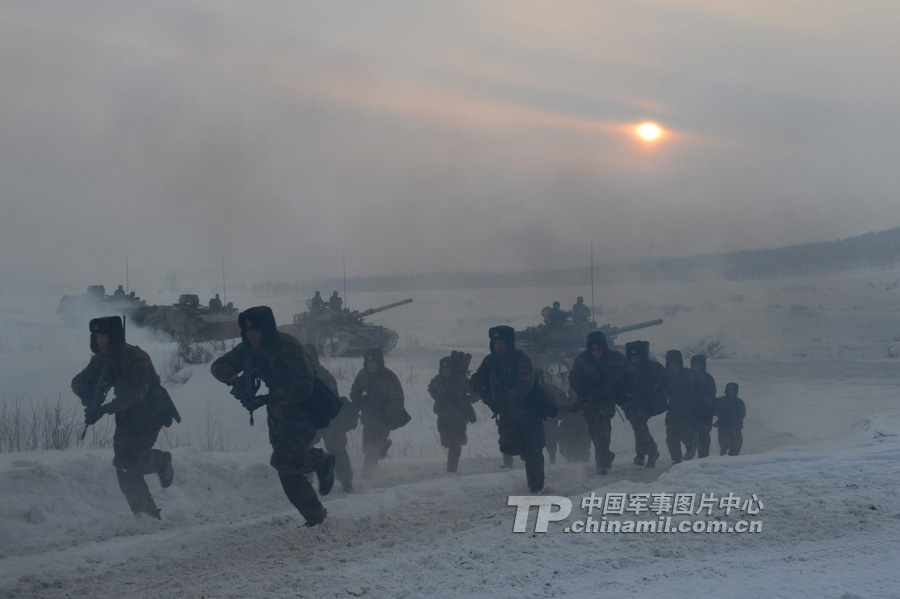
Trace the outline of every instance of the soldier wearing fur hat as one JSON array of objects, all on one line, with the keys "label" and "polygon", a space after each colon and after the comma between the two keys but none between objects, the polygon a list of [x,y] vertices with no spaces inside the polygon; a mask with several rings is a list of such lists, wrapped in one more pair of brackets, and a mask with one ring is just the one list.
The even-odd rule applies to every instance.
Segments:
[{"label": "soldier wearing fur hat", "polygon": [[[92,319],[88,325],[91,333],[90,344],[93,355],[87,367],[74,377],[71,387],[85,407],[85,426],[91,426],[106,414],[114,414],[116,426],[113,442],[115,468],[119,485],[134,515],[145,514],[160,520],[160,509],[156,506],[144,477],[148,474],[157,474],[164,489],[172,484],[174,476],[171,453],[152,449],[162,428],[170,426],[174,420],[180,422],[180,417],[168,393],[162,386],[148,354],[138,347],[126,343],[122,320],[117,316]],[[115,397],[107,403],[103,402],[108,389],[115,390]]]},{"label": "soldier wearing fur hat", "polygon": [[448,356],[440,359],[438,375],[432,378],[428,386],[428,392],[434,400],[433,410],[437,417],[437,424],[441,445],[448,449],[447,471],[452,473],[457,471],[462,448],[467,442],[467,424],[476,422],[476,415],[472,405],[478,398],[471,390],[467,373],[462,370],[462,366],[454,356]]},{"label": "soldier wearing fur hat", "polygon": [[698,458],[708,457],[710,450],[712,425],[716,396],[716,384],[714,379],[706,370],[706,355],[698,354],[691,357],[691,373],[696,401],[695,406],[695,412],[697,436],[697,452]]},{"label": "soldier wearing fur hat", "polygon": [[665,382],[666,378],[665,367],[649,358],[649,341],[636,341],[626,343],[626,355],[632,367],[626,379],[624,411],[626,417],[633,429],[635,438],[635,456],[633,463],[638,466],[655,467],[659,454],[657,445],[650,432],[648,423],[650,418],[665,410]]},{"label": "soldier wearing fur hat", "polygon": [[[668,413],[665,420],[666,430],[666,443],[672,462],[676,464],[693,458],[695,453],[697,436],[695,412],[696,398],[691,375],[683,366],[683,358],[681,352],[677,350],[669,350],[666,355]],[[684,444],[684,453],[681,449]]]},{"label": "soldier wearing fur hat", "polygon": [[341,484],[345,494],[351,493],[353,489],[353,472],[348,450],[348,432],[356,428],[359,416],[358,411],[348,398],[341,396],[338,390],[337,381],[330,371],[321,364],[315,344],[306,344],[316,374],[336,396],[340,397],[342,404],[342,408],[338,415],[330,422],[326,428],[318,430],[311,445],[316,445],[320,440],[324,441],[326,452],[335,457],[335,477]]},{"label": "soldier wearing fur hat", "polygon": [[715,414],[717,421],[712,425],[718,429],[718,440],[721,456],[727,455],[736,456],[740,453],[743,441],[742,432],[743,422],[746,415],[745,402],[738,396],[739,386],[734,382],[729,382],[725,388],[725,395],[717,399],[715,405]]},{"label": "soldier wearing fur hat", "polygon": [[[314,382],[313,366],[308,352],[303,344],[291,335],[277,331],[274,315],[268,306],[258,306],[246,310],[239,315],[242,343],[213,362],[210,373],[221,382],[233,386],[232,393],[251,413],[259,407],[266,406],[269,437],[273,450],[269,463],[277,470],[284,492],[306,521],[306,526],[314,526],[325,521],[327,513],[307,478],[307,474],[313,472],[317,474],[320,495],[327,495],[333,486],[335,458],[322,450],[310,447],[317,431],[306,411],[305,403],[310,400]],[[268,395],[255,396],[256,386],[248,390],[244,383],[247,377],[257,377],[267,386]]]},{"label": "soldier wearing fur hat", "polygon": [[620,352],[609,349],[605,335],[600,331],[592,331],[586,338],[586,350],[580,353],[574,361],[569,374],[570,389],[580,401],[583,412],[594,447],[597,474],[607,475],[615,456],[614,452],[610,451],[611,433],[611,421],[615,414],[616,405],[623,402],[625,379],[629,371],[629,364]]},{"label": "soldier wearing fur hat", "polygon": [[543,450],[545,442],[542,417],[533,403],[528,401],[535,382],[535,372],[531,359],[522,351],[515,349],[515,332],[510,326],[497,326],[489,329],[490,351],[471,378],[472,388],[492,411],[497,419],[500,452],[507,456],[520,456],[525,460],[527,485],[531,493],[540,493],[544,485],[544,461]]},{"label": "soldier wearing fur hat", "polygon": [[370,348],[365,352],[363,368],[359,371],[351,387],[350,398],[352,402],[360,411],[360,421],[363,426],[363,436],[362,441],[364,457],[363,477],[371,476],[380,460],[385,459],[392,442],[389,438],[390,432],[407,424],[411,419],[404,406],[404,395],[401,383],[396,374],[385,366],[383,351],[379,348]]}]

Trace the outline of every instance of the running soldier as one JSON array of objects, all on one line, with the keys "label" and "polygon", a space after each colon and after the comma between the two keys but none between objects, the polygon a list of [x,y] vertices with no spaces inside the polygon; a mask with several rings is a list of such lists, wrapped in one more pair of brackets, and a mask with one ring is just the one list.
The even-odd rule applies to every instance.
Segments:
[{"label": "running soldier", "polygon": [[[695,396],[690,373],[683,368],[683,358],[681,352],[677,350],[669,350],[666,355],[668,411],[665,419],[666,431],[666,442],[673,464],[677,464],[693,458],[695,454],[697,437],[695,411]],[[682,443],[685,447],[682,454]]]},{"label": "running soldier", "polygon": [[591,439],[594,445],[596,469],[598,475],[607,475],[615,456],[614,452],[610,451],[611,433],[611,422],[616,412],[616,405],[624,400],[624,385],[629,366],[621,352],[609,349],[605,335],[600,331],[593,331],[587,335],[586,343],[587,349],[576,357],[569,375],[570,388],[580,401]]},{"label": "running soldier", "polygon": [[745,402],[738,396],[739,386],[734,382],[729,382],[725,388],[725,395],[716,400],[715,409],[715,416],[719,419],[712,425],[718,429],[718,441],[721,455],[738,456],[741,450],[743,441],[742,433],[743,423],[746,416]]},{"label": "running soldier", "polygon": [[[174,478],[171,453],[152,449],[162,428],[171,426],[173,420],[180,423],[180,417],[168,393],[162,386],[148,354],[138,347],[126,344],[122,320],[117,315],[90,320],[90,349],[94,354],[89,363],[72,381],[71,388],[85,407],[85,427],[95,424],[106,414],[114,414],[116,427],[113,440],[114,460],[118,482],[132,512],[137,516],[142,513],[160,520],[160,509],[156,506],[143,476],[156,473],[163,488],[170,487]],[[115,389],[115,397],[108,403],[103,403],[108,389]]]},{"label": "running soldier", "polygon": [[[556,460],[557,450],[560,443],[559,422],[559,411],[557,417],[544,419],[545,447],[551,464],[555,464]],[[540,385],[546,392],[548,397],[552,400],[555,407],[559,407],[570,403],[565,392],[558,386],[546,380],[544,370],[536,370],[536,376]]]},{"label": "running soldier", "polygon": [[650,418],[665,410],[665,392],[666,374],[665,367],[657,362],[649,360],[649,341],[634,341],[626,344],[626,354],[632,367],[626,380],[626,400],[623,406],[625,416],[631,425],[635,435],[635,456],[633,463],[638,466],[645,466],[645,455],[647,468],[655,467],[659,454],[657,445],[650,432],[648,424]]},{"label": "running soldier", "polygon": [[714,379],[706,370],[706,355],[698,354],[691,357],[691,376],[696,401],[695,406],[696,427],[698,439],[697,444],[697,450],[698,458],[703,458],[709,455],[711,443],[711,434],[716,396],[716,384]]},{"label": "running soldier", "polygon": [[358,421],[358,411],[347,398],[340,395],[336,380],[330,371],[321,365],[318,353],[314,344],[306,344],[315,373],[342,402],[342,408],[337,417],[332,420],[326,428],[318,430],[311,445],[315,445],[323,439],[326,452],[335,457],[334,477],[341,483],[343,492],[347,494],[352,493],[353,472],[347,447],[348,443],[347,433],[357,427]]},{"label": "running soldier", "polygon": [[479,399],[471,390],[470,384],[463,365],[452,356],[441,358],[439,365],[439,374],[432,378],[428,386],[428,392],[434,400],[433,410],[437,417],[437,424],[441,445],[448,449],[447,471],[453,473],[457,471],[462,448],[467,442],[467,423],[476,423],[476,415],[472,404]]},{"label": "running soldier", "polygon": [[531,493],[538,494],[544,489],[544,433],[541,413],[527,400],[534,386],[535,374],[531,359],[524,352],[515,349],[515,332],[510,326],[497,326],[489,329],[490,351],[471,378],[472,388],[492,411],[497,419],[500,451],[506,456],[521,456],[525,461],[527,485]]},{"label": "running soldier", "polygon": [[372,348],[365,352],[363,368],[359,371],[351,387],[350,400],[359,410],[363,431],[362,441],[364,457],[363,477],[368,477],[373,474],[379,460],[385,459],[392,442],[389,438],[390,432],[403,426],[412,419],[404,408],[404,393],[399,379],[395,373],[385,367],[382,349]]},{"label": "running soldier", "polygon": [[[323,496],[328,495],[334,483],[335,458],[321,449],[310,447],[317,431],[306,410],[306,404],[311,398],[314,382],[314,373],[310,356],[303,344],[291,335],[277,331],[274,315],[268,306],[258,306],[246,310],[239,315],[242,343],[213,362],[211,372],[216,379],[233,387],[231,392],[251,414],[257,408],[266,405],[269,437],[273,450],[269,463],[277,470],[285,495],[306,520],[305,526],[314,526],[325,521],[327,513],[307,478],[308,473],[315,472],[318,479],[319,493]],[[266,384],[269,394],[256,396],[257,385],[247,384],[257,378]]]}]

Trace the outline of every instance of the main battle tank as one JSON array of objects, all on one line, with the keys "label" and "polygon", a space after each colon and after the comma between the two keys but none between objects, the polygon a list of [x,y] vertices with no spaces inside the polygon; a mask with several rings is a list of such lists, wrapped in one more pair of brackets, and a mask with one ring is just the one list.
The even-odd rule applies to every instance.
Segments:
[{"label": "main battle tank", "polygon": [[213,310],[208,307],[200,306],[199,297],[193,294],[181,294],[178,303],[168,306],[150,306],[141,311],[135,319],[140,326],[167,332],[177,339],[192,342],[233,339],[240,336],[240,329],[238,323],[238,309],[229,304],[225,307]]},{"label": "main battle tank", "polygon": [[590,321],[575,322],[568,320],[554,324],[547,323],[527,328],[523,331],[516,331],[515,347],[525,352],[532,360],[536,369],[543,370],[550,381],[561,386],[566,386],[567,382],[566,376],[578,354],[585,350],[587,335],[594,331],[600,331],[604,333],[610,347],[616,349],[615,339],[618,335],[662,324],[662,318],[619,327],[614,327],[608,324],[600,326]]},{"label": "main battle tank", "polygon": [[345,357],[362,356],[366,349],[377,347],[386,355],[398,344],[399,334],[385,327],[364,323],[363,319],[373,314],[406,304],[411,303],[413,299],[409,298],[397,302],[359,312],[346,309],[323,308],[313,309],[294,315],[293,324],[278,326],[279,330],[293,335],[305,344],[314,344],[320,356],[331,357]]},{"label": "main battle tank", "polygon": [[64,295],[58,304],[57,313],[65,324],[74,327],[86,326],[91,319],[103,316],[118,315],[123,315],[134,321],[138,320],[139,313],[147,308],[146,303],[132,293],[126,295],[123,290],[120,294],[106,295],[104,285],[92,285],[87,287],[87,293],[80,295]]}]

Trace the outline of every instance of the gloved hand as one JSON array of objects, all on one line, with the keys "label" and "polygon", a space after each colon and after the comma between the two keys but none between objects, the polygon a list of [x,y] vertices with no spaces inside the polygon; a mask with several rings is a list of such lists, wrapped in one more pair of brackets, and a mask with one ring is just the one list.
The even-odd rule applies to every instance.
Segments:
[{"label": "gloved hand", "polygon": [[89,426],[94,424],[98,421],[105,415],[109,413],[108,404],[107,405],[91,406],[85,408],[85,424]]},{"label": "gloved hand", "polygon": [[257,409],[267,404],[269,397],[268,393],[267,394],[259,395],[252,398],[241,399],[241,405],[251,413]]}]

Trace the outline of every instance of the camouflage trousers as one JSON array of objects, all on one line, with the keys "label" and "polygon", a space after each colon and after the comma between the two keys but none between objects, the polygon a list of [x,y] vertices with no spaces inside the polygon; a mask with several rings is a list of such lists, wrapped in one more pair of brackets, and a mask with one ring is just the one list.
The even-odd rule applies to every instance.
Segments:
[{"label": "camouflage trousers", "polygon": [[683,443],[688,454],[692,454],[696,447],[697,434],[696,427],[696,420],[689,415],[673,414],[671,411],[667,413],[665,421],[666,431],[666,444],[673,463],[676,464],[683,461],[682,445]]},{"label": "camouflage trousers", "polygon": [[587,424],[588,432],[594,446],[596,467],[611,464],[612,456],[610,451],[611,435],[611,422],[616,412],[614,404],[585,404],[583,408],[584,418]]},{"label": "camouflage trousers", "polygon": [[437,423],[441,445],[448,449],[447,470],[452,473],[457,471],[462,448],[467,442],[467,422],[464,417],[458,417],[450,418],[438,416]]},{"label": "camouflage trousers", "polygon": [[708,419],[698,420],[696,425],[697,435],[697,452],[698,458],[708,457],[710,452],[711,444],[712,416]]},{"label": "camouflage trousers", "polygon": [[498,419],[499,445],[501,453],[505,456],[521,456],[525,462],[526,474],[526,479],[529,490],[536,491],[543,489],[544,483],[544,458],[543,451],[545,440],[542,419],[536,416],[521,415],[517,418],[502,412]]},{"label": "camouflage trousers", "polygon": [[163,426],[162,418],[147,417],[141,421],[127,411],[116,414],[116,427],[113,440],[114,458],[112,463],[115,467],[120,488],[125,496],[131,510],[135,514],[146,514],[158,517],[159,511],[152,497],[144,477],[148,474],[159,473],[167,461],[167,452],[152,449]]},{"label": "camouflage trousers", "polygon": [[626,414],[633,430],[635,439],[635,453],[640,456],[646,455],[651,457],[657,454],[658,448],[656,443],[649,430],[649,418],[644,411],[639,413]]},{"label": "camouflage trousers", "polygon": [[377,424],[363,424],[362,447],[364,455],[364,462],[363,475],[366,476],[371,474],[379,461],[386,458],[387,452],[391,444],[389,437],[391,431],[387,425]]},{"label": "camouflage trousers", "polygon": [[318,523],[324,520],[326,512],[306,475],[321,469],[326,464],[327,454],[322,449],[310,448],[317,431],[314,425],[306,421],[295,421],[286,426],[276,426],[273,431],[273,423],[270,418],[270,441],[274,450],[269,463],[277,470],[282,487],[290,502],[308,522]]},{"label": "camouflage trousers", "polygon": [[347,432],[337,427],[330,426],[318,431],[312,445],[316,444],[322,439],[327,453],[335,457],[335,478],[345,486],[352,484],[353,474],[350,458],[347,448],[348,444]]},{"label": "camouflage trousers", "polygon": [[735,426],[729,427],[719,424],[718,429],[718,441],[720,449],[720,455],[725,455],[738,456],[741,450],[743,441],[742,428]]}]

